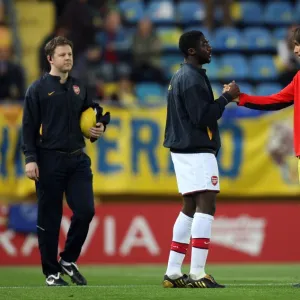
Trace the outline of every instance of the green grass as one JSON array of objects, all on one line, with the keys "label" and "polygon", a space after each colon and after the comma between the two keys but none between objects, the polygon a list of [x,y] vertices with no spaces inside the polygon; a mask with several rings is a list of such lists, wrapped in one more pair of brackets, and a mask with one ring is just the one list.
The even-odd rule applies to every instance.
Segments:
[{"label": "green grass", "polygon": [[[227,284],[227,289],[162,289],[161,283],[166,266],[108,266],[84,267],[80,269],[87,279],[89,285],[85,287],[74,286],[58,288],[45,286],[43,276],[39,267],[0,267],[0,300],[11,300],[16,299],[20,300],[49,299],[53,300],[68,299],[82,299],[86,300],[93,299],[128,299],[132,300],[159,299],[169,300],[183,299],[216,300],[220,299],[241,300],[253,299],[257,300],[282,299],[300,299],[300,288],[292,288],[292,283],[300,282],[300,265],[212,265],[207,268],[207,272],[213,275],[218,282]],[[188,267],[183,268],[188,273]]]}]

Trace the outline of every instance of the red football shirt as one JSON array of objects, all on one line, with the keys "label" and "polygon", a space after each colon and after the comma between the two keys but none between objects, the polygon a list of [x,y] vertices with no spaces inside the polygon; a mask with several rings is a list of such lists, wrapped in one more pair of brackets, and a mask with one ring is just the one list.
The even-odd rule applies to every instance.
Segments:
[{"label": "red football shirt", "polygon": [[[255,108],[260,109],[264,106],[268,109],[268,105],[270,110],[276,109],[276,104],[278,107],[285,107],[294,102],[294,148],[296,156],[300,156],[300,72],[298,72],[293,79],[291,83],[279,92],[275,94],[267,96],[251,96],[246,94],[240,93],[239,104],[237,105],[243,106],[247,106],[251,108]],[[284,106],[282,104],[287,104]]]}]

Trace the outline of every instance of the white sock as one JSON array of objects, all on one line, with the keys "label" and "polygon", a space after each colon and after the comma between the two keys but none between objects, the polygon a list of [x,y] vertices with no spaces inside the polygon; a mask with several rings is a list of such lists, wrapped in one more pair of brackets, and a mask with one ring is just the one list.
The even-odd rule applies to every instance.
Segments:
[{"label": "white sock", "polygon": [[207,258],[211,235],[211,228],[214,217],[210,215],[201,213],[195,213],[194,218],[192,225],[192,249],[191,262],[190,275],[193,280],[197,280],[204,277],[206,275],[205,270],[205,266]]},{"label": "white sock", "polygon": [[173,230],[173,235],[171,247],[166,274],[172,279],[175,279],[182,276],[181,268],[188,246],[190,242],[192,222],[193,222],[193,218],[189,217],[183,213],[180,212],[174,225]]},{"label": "white sock", "polygon": [[68,262],[67,262],[62,259],[61,260],[61,264],[65,266],[69,266],[72,264]]}]

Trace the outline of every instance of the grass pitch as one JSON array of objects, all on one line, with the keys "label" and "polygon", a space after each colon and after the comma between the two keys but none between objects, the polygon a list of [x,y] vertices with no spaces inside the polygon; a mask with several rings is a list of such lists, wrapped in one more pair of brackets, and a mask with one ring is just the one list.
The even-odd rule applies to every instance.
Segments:
[{"label": "grass pitch", "polygon": [[[186,299],[216,300],[220,299],[243,300],[295,299],[300,300],[300,288],[294,288],[291,284],[300,282],[300,265],[211,265],[206,268],[207,273],[212,274],[219,283],[226,284],[226,289],[163,289],[161,285],[162,278],[165,271],[165,266],[152,265],[148,266],[86,266],[79,269],[88,280],[88,287],[79,287],[72,285],[68,287],[46,287],[44,278],[39,267],[0,267],[0,300],[27,300],[41,299],[45,300],[78,299],[113,299],[117,300],[124,299],[133,300],[162,299],[167,300]],[[188,267],[184,267],[184,271],[188,272]],[[67,281],[71,283],[68,277],[64,276]]]}]

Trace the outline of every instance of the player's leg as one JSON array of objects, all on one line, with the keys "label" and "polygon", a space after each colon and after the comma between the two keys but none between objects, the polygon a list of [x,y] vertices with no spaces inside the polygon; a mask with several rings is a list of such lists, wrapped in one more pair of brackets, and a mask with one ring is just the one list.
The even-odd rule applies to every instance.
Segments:
[{"label": "player's leg", "polygon": [[78,155],[70,158],[73,168],[70,172],[70,177],[67,184],[66,196],[68,205],[72,210],[73,214],[69,231],[68,232],[67,239],[64,251],[60,254],[61,258],[60,263],[65,274],[69,275],[74,283],[78,285],[86,285],[87,283],[85,278],[80,274],[76,263],[88,233],[90,223],[95,213],[94,204],[94,199],[92,181],[92,174],[90,166],[91,164],[90,159],[84,152]]},{"label": "player's leg", "polygon": [[39,248],[41,256],[42,266],[43,272],[46,277],[46,284],[53,286],[62,286],[67,284],[60,276],[61,268],[57,260],[59,236],[60,227],[62,215],[62,208],[65,179],[65,175],[63,171],[63,160],[54,152],[41,152],[38,156],[39,175],[40,174],[39,180],[36,184],[36,189],[38,200],[37,234],[38,238]]},{"label": "player's leg", "polygon": [[192,154],[177,154],[171,153],[174,166],[179,192],[182,194],[187,193],[183,197],[183,207],[177,218],[173,227],[173,233],[172,240],[166,273],[164,277],[163,284],[164,287],[185,287],[187,275],[183,275],[181,271],[182,265],[184,259],[190,242],[191,234],[191,228],[196,206],[193,196],[188,193],[195,188],[190,184],[194,181],[189,177],[193,176],[190,169],[192,165],[190,161],[192,157]]},{"label": "player's leg", "polygon": [[195,213],[191,231],[192,235],[192,255],[190,275],[192,279],[198,279],[203,277],[206,275],[205,270],[205,266],[209,248],[210,244],[212,222],[214,218],[215,205],[216,199],[216,193],[211,191],[207,192],[200,192],[194,195],[194,199],[196,203],[196,213]]},{"label": "player's leg", "polygon": [[176,220],[173,229],[172,243],[171,244],[169,257],[168,264],[164,280],[164,285],[175,285],[171,282],[177,279],[179,286],[182,279],[184,283],[183,276],[181,270],[182,266],[190,241],[193,216],[195,212],[196,204],[191,195],[183,196],[183,207]]},{"label": "player's leg", "polygon": [[214,279],[209,275],[206,274],[205,267],[210,245],[212,222],[213,223],[216,206],[216,196],[219,191],[219,178],[217,162],[214,155],[207,153],[200,153],[195,161],[195,165],[197,165],[197,170],[195,171],[195,175],[202,183],[199,190],[200,191],[193,194],[194,200],[196,204],[196,210],[194,217],[191,231],[192,237],[192,249],[191,264],[189,280],[187,287],[225,287],[216,283]]}]

